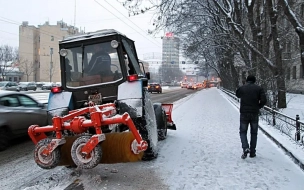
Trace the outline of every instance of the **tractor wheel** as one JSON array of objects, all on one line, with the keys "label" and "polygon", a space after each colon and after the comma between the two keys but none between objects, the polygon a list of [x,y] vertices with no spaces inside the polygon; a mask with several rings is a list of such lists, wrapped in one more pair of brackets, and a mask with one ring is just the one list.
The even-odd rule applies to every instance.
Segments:
[{"label": "tractor wheel", "polygon": [[148,149],[145,152],[143,158],[143,160],[151,160],[155,158],[157,158],[158,154],[157,143],[158,143],[158,139],[157,126],[153,104],[149,95],[145,90],[144,95],[144,109],[145,115],[144,113],[145,125],[143,131],[140,131],[143,139],[147,141],[148,145]]},{"label": "tractor wheel", "polygon": [[162,140],[166,139],[167,135],[167,125],[166,114],[162,107],[160,103],[156,103],[153,105],[156,119],[157,124],[158,136],[158,140]]},{"label": "tractor wheel", "polygon": [[0,128],[0,151],[3,151],[7,149],[9,145],[9,139],[10,141],[9,137],[10,135],[7,129],[5,128]]},{"label": "tractor wheel", "polygon": [[41,155],[41,153],[48,145],[52,140],[53,139],[47,138],[40,140],[35,147],[34,154],[34,159],[38,166],[44,169],[50,169],[54,168],[59,164],[61,156],[60,149],[58,146],[49,156],[45,156]]},{"label": "tractor wheel", "polygon": [[71,155],[74,162],[79,168],[84,169],[90,169],[95,167],[100,163],[102,156],[102,149],[100,145],[97,145],[90,154],[85,157],[81,154],[81,150],[84,145],[88,142],[91,137],[92,136],[81,136],[74,141],[71,150]]}]

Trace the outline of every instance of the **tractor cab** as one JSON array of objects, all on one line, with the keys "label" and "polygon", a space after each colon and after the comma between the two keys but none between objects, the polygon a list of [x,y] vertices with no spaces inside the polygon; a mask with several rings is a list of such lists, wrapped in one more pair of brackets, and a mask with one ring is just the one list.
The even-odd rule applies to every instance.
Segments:
[{"label": "tractor cab", "polygon": [[98,104],[114,102],[117,98],[118,90],[118,86],[128,80],[141,80],[144,86],[147,86],[149,77],[149,73],[145,73],[143,65],[139,63],[135,47],[134,42],[122,34],[114,30],[100,30],[100,31],[68,37],[59,42],[59,47],[62,85],[61,87],[63,91],[72,92],[73,106],[72,110],[84,107],[88,100],[91,100]]}]

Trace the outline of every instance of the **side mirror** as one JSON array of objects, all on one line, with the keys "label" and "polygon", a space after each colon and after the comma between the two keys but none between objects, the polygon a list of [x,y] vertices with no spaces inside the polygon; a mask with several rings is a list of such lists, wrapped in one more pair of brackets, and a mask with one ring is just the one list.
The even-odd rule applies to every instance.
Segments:
[{"label": "side mirror", "polygon": [[146,72],[146,77],[149,81],[150,79],[150,72]]},{"label": "side mirror", "polygon": [[38,103],[38,107],[43,108],[45,108],[45,104],[41,103]]}]

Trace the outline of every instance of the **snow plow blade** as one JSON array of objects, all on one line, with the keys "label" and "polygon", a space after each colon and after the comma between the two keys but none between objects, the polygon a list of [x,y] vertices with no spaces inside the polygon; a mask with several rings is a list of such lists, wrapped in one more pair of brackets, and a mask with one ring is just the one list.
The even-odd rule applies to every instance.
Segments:
[{"label": "snow plow blade", "polygon": [[176,126],[173,121],[172,118],[172,116],[173,104],[168,104],[162,103],[162,108],[165,110],[167,119],[167,129],[176,130]]}]

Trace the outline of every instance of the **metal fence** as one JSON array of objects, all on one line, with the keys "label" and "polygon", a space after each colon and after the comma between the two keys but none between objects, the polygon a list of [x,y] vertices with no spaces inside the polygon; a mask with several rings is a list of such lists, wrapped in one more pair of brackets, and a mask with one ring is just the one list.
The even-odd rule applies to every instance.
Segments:
[{"label": "metal fence", "polygon": [[[270,125],[279,130],[284,134],[287,135],[298,143],[304,146],[304,121],[301,121],[299,115],[296,115],[295,119],[278,111],[272,108],[265,106],[264,107],[264,108],[260,110],[260,118],[264,120]],[[235,92],[234,92],[221,88],[221,90],[234,100],[236,102],[240,102],[240,99],[235,96]]]}]

